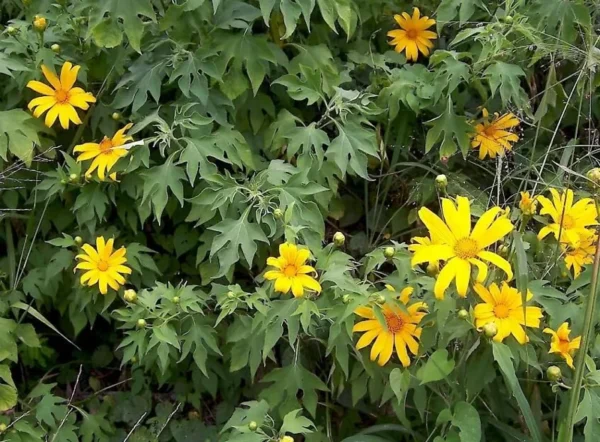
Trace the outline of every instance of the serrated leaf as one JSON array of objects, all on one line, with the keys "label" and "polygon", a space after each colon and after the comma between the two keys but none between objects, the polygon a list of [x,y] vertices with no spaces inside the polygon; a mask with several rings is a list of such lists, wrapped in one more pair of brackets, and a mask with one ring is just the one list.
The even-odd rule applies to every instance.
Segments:
[{"label": "serrated leaf", "polygon": [[484,71],[483,76],[488,82],[493,96],[499,90],[503,106],[507,107],[511,103],[520,106],[528,106],[527,95],[520,85],[522,77],[525,77],[525,73],[519,65],[511,64],[497,61],[492,64]]},{"label": "serrated leaf", "polygon": [[321,73],[316,69],[301,65],[299,69],[300,71],[300,76],[289,74],[283,76],[274,81],[273,84],[279,84],[285,86],[287,89],[288,95],[295,100],[300,101],[307,100],[307,105],[311,105],[323,99],[321,81]]},{"label": "serrated leaf", "polygon": [[182,181],[187,181],[184,170],[174,164],[174,158],[176,154],[172,154],[161,166],[156,166],[141,174],[144,180],[142,204],[149,200],[154,210],[155,216],[160,225],[161,215],[168,201],[169,191],[174,195],[183,207],[183,188]]},{"label": "serrated leaf", "polygon": [[280,429],[280,434],[285,434],[289,433],[296,434],[305,434],[312,433],[315,427],[313,422],[307,418],[300,415],[302,409],[298,409],[288,413],[284,416],[282,425]]},{"label": "serrated leaf", "polygon": [[470,146],[469,135],[473,130],[472,126],[468,123],[466,117],[455,115],[451,100],[448,100],[447,107],[443,114],[428,123],[432,126],[428,131],[426,137],[425,149],[428,153],[433,146],[439,142],[441,143],[440,150],[440,157],[448,157],[453,154],[460,148],[462,155],[466,157]]},{"label": "serrated leaf", "polygon": [[40,122],[25,111],[18,109],[4,111],[0,111],[0,157],[6,161],[9,159],[9,153],[15,156],[29,166],[33,158],[34,147],[40,144],[39,132],[44,131],[40,126]]},{"label": "serrated leaf", "polygon": [[374,129],[368,129],[362,124],[360,120],[353,118],[349,118],[346,123],[335,122],[338,131],[338,135],[331,143],[326,153],[326,158],[334,161],[341,171],[343,176],[348,172],[353,175],[357,175],[365,179],[369,179],[367,168],[368,156],[378,158],[378,147]]}]

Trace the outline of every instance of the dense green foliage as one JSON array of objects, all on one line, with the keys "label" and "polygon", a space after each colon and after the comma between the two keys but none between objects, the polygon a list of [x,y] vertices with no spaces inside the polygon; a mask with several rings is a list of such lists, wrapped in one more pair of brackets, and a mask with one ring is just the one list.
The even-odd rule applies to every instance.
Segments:
[{"label": "dense green foliage", "polygon": [[[554,441],[567,412],[574,371],[549,350],[549,338],[541,329],[571,323],[572,337],[582,335],[586,300],[591,290],[592,265],[576,278],[566,267],[559,245],[551,236],[541,241],[536,235],[549,218],[537,214],[528,225],[519,209],[520,190],[546,196],[548,188],[575,189],[578,198],[588,196],[585,175],[599,160],[599,10],[596,2],[581,0],[424,0],[417,4],[386,0],[5,0],[0,8],[0,440],[68,442],[158,441],[285,442],[301,441],[388,442]],[[438,214],[441,196],[468,196],[475,218],[494,205],[509,209],[517,229],[492,248],[510,261],[520,293],[533,292],[533,302],[544,310],[543,328],[527,330],[530,342],[521,346],[511,337],[500,343],[488,339],[471,320],[478,295],[459,298],[453,284],[442,301],[434,297],[435,272],[411,264],[410,239],[427,233],[417,213],[425,205]],[[428,303],[418,355],[404,368],[395,356],[382,367],[369,359],[369,349],[356,350],[355,308],[373,304],[378,320],[384,317],[378,306],[392,297],[383,284],[414,287],[414,298]],[[80,114],[82,125],[47,127],[26,108],[38,94],[26,87],[30,80],[44,81],[41,64],[59,70],[66,61],[81,66],[76,85],[96,96],[96,103]],[[76,258],[82,242],[93,244],[100,235],[127,249],[127,284],[102,296],[97,286],[82,286]],[[299,297],[275,292],[263,272],[283,241],[309,247],[322,291]],[[398,27],[393,16],[415,8],[436,20],[437,39],[431,55],[410,63],[390,45],[385,33]],[[513,112],[521,121],[514,149],[495,159],[480,160],[470,141],[484,108],[497,113]],[[75,146],[108,138],[131,121],[134,146],[115,164],[116,179],[101,180],[76,159]],[[576,415],[575,440],[593,442],[600,435],[599,339],[590,342],[582,393]],[[547,379],[546,368],[560,365],[563,379]],[[491,266],[490,280],[503,281],[503,273]],[[137,299],[124,300],[124,289],[135,289]],[[33,24],[36,15],[46,18],[46,29]],[[439,174],[447,176],[447,187],[435,181]]]}]

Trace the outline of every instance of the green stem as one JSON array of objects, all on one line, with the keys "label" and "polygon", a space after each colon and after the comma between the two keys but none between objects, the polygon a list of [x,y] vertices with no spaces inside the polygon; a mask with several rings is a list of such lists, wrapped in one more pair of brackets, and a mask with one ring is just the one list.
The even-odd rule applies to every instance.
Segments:
[{"label": "green stem", "polygon": [[6,239],[7,253],[9,264],[9,285],[11,288],[15,288],[16,270],[16,256],[15,251],[12,230],[11,225],[9,219],[5,219],[5,233]]},{"label": "green stem", "polygon": [[596,250],[591,283],[590,294],[586,302],[584,322],[584,326],[581,339],[581,345],[576,356],[574,381],[571,389],[567,416],[559,431],[558,442],[572,442],[573,438],[573,430],[575,422],[575,417],[579,403],[584,375],[585,363],[592,332],[594,331],[596,319],[594,314],[596,305],[596,300],[598,292],[598,277],[600,266],[600,235],[596,243]]}]

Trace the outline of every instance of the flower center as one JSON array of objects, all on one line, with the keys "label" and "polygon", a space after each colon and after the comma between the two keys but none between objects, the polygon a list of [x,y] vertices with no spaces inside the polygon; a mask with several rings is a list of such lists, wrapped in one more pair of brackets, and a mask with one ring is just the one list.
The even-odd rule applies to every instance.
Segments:
[{"label": "flower center", "polygon": [[484,128],[484,134],[489,137],[494,137],[496,130],[496,128],[492,125],[491,124]]},{"label": "flower center", "polygon": [[69,92],[62,89],[59,89],[55,91],[55,98],[58,103],[63,103],[68,102],[69,98]]},{"label": "flower center", "polygon": [[404,325],[403,319],[398,315],[391,312],[387,312],[389,313],[384,313],[384,315],[388,330],[392,333],[397,333],[401,331]]},{"label": "flower center", "polygon": [[418,35],[418,31],[415,29],[411,29],[407,31],[406,30],[406,34],[407,38],[412,39],[416,39]]},{"label": "flower center", "polygon": [[574,227],[575,227],[575,222],[573,218],[569,215],[568,214],[564,214],[562,218],[562,225],[563,229],[570,229]]},{"label": "flower center", "polygon": [[569,353],[569,345],[571,343],[567,340],[559,339],[559,341],[558,346],[562,354],[563,353]]},{"label": "flower center", "polygon": [[494,307],[494,313],[496,317],[500,319],[504,319],[508,317],[510,312],[510,311],[507,305],[501,304],[499,304]]},{"label": "flower center", "polygon": [[463,238],[457,241],[454,247],[454,250],[457,256],[462,259],[468,259],[476,257],[479,251],[479,247],[477,243],[474,239],[466,237],[468,238]]},{"label": "flower center", "polygon": [[286,266],[283,273],[288,277],[296,276],[297,272],[297,269],[295,265],[290,265]]},{"label": "flower center", "polygon": [[112,142],[109,138],[105,137],[99,144],[99,148],[102,153],[106,153],[109,152],[112,147],[113,147]]},{"label": "flower center", "polygon": [[97,267],[99,271],[104,272],[108,269],[109,266],[107,262],[102,260],[98,262]]}]

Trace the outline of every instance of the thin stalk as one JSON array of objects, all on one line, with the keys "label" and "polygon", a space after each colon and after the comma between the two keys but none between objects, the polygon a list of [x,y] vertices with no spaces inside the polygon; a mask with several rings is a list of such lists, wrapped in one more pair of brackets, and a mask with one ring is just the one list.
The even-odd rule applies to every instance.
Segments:
[{"label": "thin stalk", "polygon": [[586,302],[584,321],[584,326],[581,339],[581,345],[576,356],[575,366],[576,366],[574,379],[570,394],[568,411],[566,419],[560,429],[558,437],[558,442],[572,442],[573,438],[573,430],[575,422],[575,418],[580,398],[585,366],[585,358],[587,354],[591,335],[595,327],[595,314],[596,300],[598,293],[598,277],[600,266],[600,236],[598,236],[591,283],[590,294]]},{"label": "thin stalk", "polygon": [[5,233],[6,239],[7,253],[9,265],[9,279],[10,287],[13,288],[15,283],[16,275],[16,257],[12,231],[10,219],[5,219]]}]

